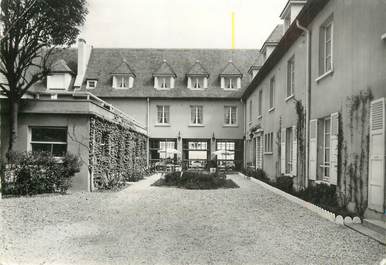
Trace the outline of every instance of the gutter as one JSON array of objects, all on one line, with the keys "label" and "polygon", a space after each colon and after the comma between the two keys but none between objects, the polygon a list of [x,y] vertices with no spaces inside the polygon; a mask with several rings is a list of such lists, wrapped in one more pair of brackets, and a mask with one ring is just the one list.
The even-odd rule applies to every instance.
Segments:
[{"label": "gutter", "polygon": [[243,127],[243,167],[246,168],[246,105],[244,100],[242,99],[240,99],[241,104],[242,102],[243,108],[243,120],[244,120],[243,125],[244,129]]},{"label": "gutter", "polygon": [[305,104],[305,137],[306,141],[305,146],[305,160],[306,167],[304,179],[304,186],[306,187],[308,186],[309,170],[309,124],[310,120],[311,102],[310,97],[311,99],[311,31],[301,25],[300,26],[299,20],[296,20],[296,26],[301,30],[306,33],[307,42],[306,67],[306,76],[305,99],[306,97]]},{"label": "gutter", "polygon": [[147,133],[147,168],[149,168],[150,164],[150,158],[149,151],[150,148],[149,144],[150,146],[149,133],[150,115],[150,100],[151,99],[147,98],[147,123],[146,127]]}]

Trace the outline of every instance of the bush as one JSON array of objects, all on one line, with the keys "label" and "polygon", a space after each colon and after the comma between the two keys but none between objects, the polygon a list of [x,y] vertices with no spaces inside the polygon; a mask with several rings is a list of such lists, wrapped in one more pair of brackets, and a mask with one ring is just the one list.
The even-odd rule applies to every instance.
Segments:
[{"label": "bush", "polygon": [[276,183],[275,181],[274,186],[281,190],[282,190],[288,193],[292,193],[293,191],[293,180],[291,177],[282,175],[284,176],[277,177],[276,179]]},{"label": "bush", "polygon": [[52,156],[48,153],[40,152],[26,152],[24,153],[12,153],[9,157],[10,164],[7,165],[2,176],[2,191],[4,194],[23,195],[27,195],[58,192],[65,193],[71,185],[71,178],[76,174],[74,173],[79,172],[81,163],[78,157],[68,154],[62,159],[60,161]]},{"label": "bush", "polygon": [[157,186],[172,186],[189,189],[206,189],[229,188],[238,188],[237,184],[236,184],[231,180],[226,178],[225,174],[217,173],[218,172],[210,174],[204,172],[186,171],[181,174],[181,172],[175,172],[166,174],[163,178],[157,181],[152,185]]},{"label": "bush", "polygon": [[268,183],[270,183],[270,179],[267,176],[264,170],[260,169],[256,169],[248,167],[242,170],[242,173],[248,176],[262,181]]},{"label": "bush", "polygon": [[328,185],[323,183],[315,185],[311,185],[305,189],[299,191],[295,193],[295,195],[305,200],[317,205],[328,207],[337,207],[338,205],[338,201],[336,191],[336,186],[332,185]]}]

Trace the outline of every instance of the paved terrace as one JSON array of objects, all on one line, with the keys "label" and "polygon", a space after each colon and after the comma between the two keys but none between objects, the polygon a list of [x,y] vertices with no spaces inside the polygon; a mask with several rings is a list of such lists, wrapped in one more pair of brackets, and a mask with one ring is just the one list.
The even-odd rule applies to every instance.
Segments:
[{"label": "paved terrace", "polygon": [[343,226],[339,226],[324,219],[310,211],[290,202],[243,177],[233,175],[232,177],[241,187],[240,189],[195,191],[172,188],[149,187],[157,179],[157,175],[135,184],[122,191],[114,193],[75,193],[71,195],[60,195],[26,198],[10,198],[0,201],[2,213],[0,237],[0,264],[179,264],[324,264],[377,264],[384,252],[384,246]]}]

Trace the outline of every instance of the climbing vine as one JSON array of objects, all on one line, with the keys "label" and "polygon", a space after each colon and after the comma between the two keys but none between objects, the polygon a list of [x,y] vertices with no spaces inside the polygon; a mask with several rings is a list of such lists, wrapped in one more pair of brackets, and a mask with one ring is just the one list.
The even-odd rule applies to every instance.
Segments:
[{"label": "climbing vine", "polygon": [[[341,196],[341,200],[353,206],[358,214],[363,215],[367,205],[368,166],[369,160],[369,116],[370,102],[372,101],[373,97],[371,90],[367,89],[357,94],[347,98],[347,112],[348,126],[346,127],[341,126],[343,130],[339,140],[341,140],[340,153],[341,161],[339,161],[339,169],[341,171],[341,177],[339,180],[341,192],[344,196]],[[345,133],[345,129],[349,131]],[[343,136],[346,135],[348,139]]]},{"label": "climbing vine", "polygon": [[304,179],[306,167],[305,164],[306,159],[305,144],[305,110],[303,105],[301,101],[296,99],[295,104],[295,108],[297,116],[297,132],[296,130],[297,145],[298,151],[297,149],[298,159],[298,165],[297,163],[298,168],[297,173],[298,171],[298,181],[301,186],[304,186]]}]

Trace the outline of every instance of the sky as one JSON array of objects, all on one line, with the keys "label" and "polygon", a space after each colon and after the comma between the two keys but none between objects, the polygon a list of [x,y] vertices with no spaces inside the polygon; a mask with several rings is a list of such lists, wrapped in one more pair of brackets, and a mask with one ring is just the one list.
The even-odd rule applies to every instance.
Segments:
[{"label": "sky", "polygon": [[148,48],[231,48],[232,44],[232,26],[231,13],[235,11],[235,48],[259,49],[275,26],[281,22],[279,15],[288,0],[107,0],[88,0],[89,13],[84,26],[82,27],[80,37],[95,47]]}]

